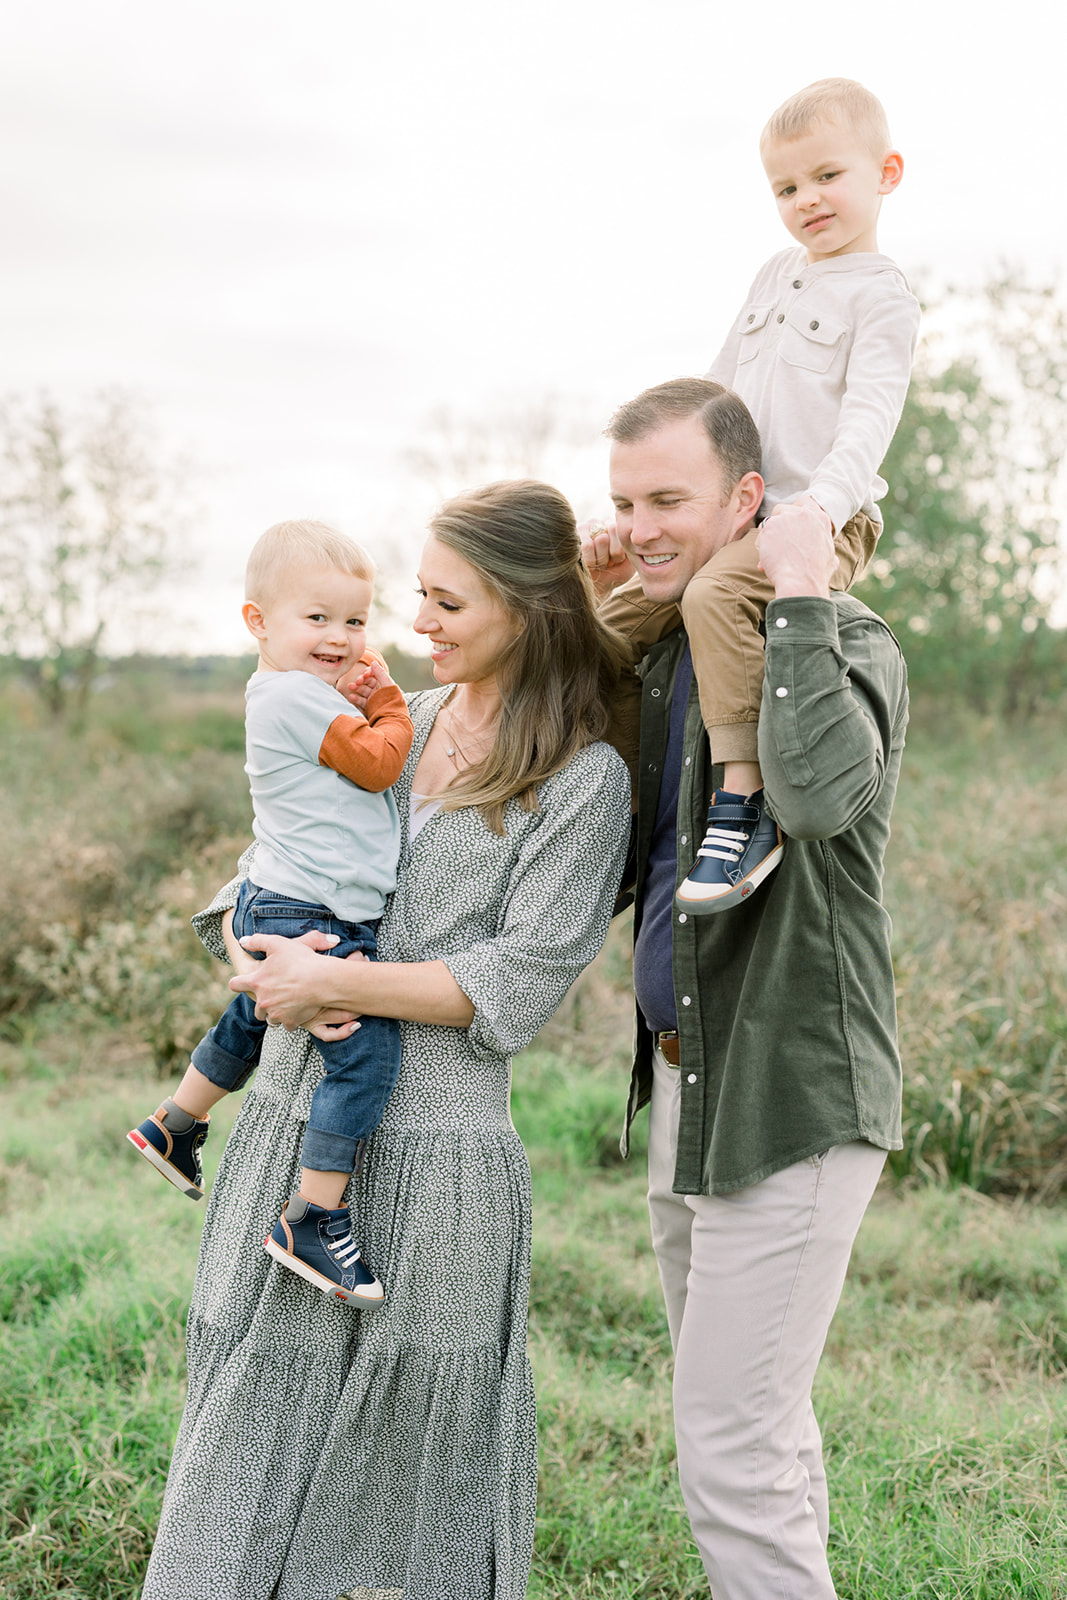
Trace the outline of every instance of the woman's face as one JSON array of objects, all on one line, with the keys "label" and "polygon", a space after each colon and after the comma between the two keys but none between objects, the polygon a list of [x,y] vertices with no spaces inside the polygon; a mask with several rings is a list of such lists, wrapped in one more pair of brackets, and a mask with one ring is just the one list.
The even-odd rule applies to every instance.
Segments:
[{"label": "woman's face", "polygon": [[418,590],[421,600],[413,631],[428,636],[435,679],[442,684],[492,682],[503,651],[517,636],[521,628],[497,597],[488,590],[474,567],[431,534],[426,544],[420,561]]}]

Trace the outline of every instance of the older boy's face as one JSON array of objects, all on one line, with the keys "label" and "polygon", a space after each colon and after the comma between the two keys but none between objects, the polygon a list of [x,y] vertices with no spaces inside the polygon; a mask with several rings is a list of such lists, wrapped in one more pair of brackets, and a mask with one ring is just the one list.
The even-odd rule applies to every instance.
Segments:
[{"label": "older boy's face", "polygon": [[[678,602],[694,574],[720,549],[737,537],[751,520],[751,513],[743,510],[738,487],[724,494],[721,468],[699,415],[666,424],[637,440],[612,444],[609,473],[618,537],[638,573],[644,592],[652,600]],[[748,474],[759,486],[754,509],[758,508],[763,484],[755,474]]]},{"label": "older boy's face", "polygon": [[282,577],[276,594],[259,609],[245,606],[247,624],[259,641],[261,667],[277,671],[306,671],[332,685],[353,669],[366,648],[365,626],[372,595],[372,583],[329,567],[317,572],[296,571]]},{"label": "older boy's face", "polygon": [[783,222],[792,236],[806,249],[809,263],[850,253],[878,250],[876,232],[882,196],[896,187],[902,172],[901,157],[893,151],[880,164],[851,132],[830,123],[818,123],[797,139],[769,141],[761,155]]}]

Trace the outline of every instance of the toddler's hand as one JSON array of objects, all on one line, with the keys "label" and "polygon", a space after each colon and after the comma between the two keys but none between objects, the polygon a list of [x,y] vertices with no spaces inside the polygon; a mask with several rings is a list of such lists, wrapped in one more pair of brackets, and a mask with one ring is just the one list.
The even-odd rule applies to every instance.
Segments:
[{"label": "toddler's hand", "polygon": [[368,649],[360,659],[360,664],[363,669],[359,675],[344,682],[339,681],[337,687],[358,710],[364,711],[371,696],[380,689],[389,686],[395,686],[384,660],[377,652]]}]

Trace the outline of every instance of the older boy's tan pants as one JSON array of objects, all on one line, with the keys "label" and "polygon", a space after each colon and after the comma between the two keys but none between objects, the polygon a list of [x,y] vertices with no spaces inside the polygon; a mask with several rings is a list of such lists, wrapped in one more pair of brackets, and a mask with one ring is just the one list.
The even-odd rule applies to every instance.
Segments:
[{"label": "older boy's tan pants", "polygon": [[[764,667],[764,645],[759,629],[775,590],[758,565],[757,528],[718,551],[690,582],[681,601],[681,616],[689,636],[702,713],[714,762],[757,761],[757,733]],[[627,638],[635,664],[656,641],[677,627],[680,613],[674,604],[646,600],[635,577],[612,594],[602,605],[600,615]],[[834,539],[839,562],[830,586],[846,591],[861,574],[874,553],[881,527],[863,512],[845,524]],[[637,756],[641,686],[634,680],[620,695],[607,736],[634,772]]]}]

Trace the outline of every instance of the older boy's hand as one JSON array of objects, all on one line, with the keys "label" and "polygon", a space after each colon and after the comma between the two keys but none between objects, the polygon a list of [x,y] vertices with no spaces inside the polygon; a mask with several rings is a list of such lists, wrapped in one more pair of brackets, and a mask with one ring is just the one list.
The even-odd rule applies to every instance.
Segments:
[{"label": "older boy's hand", "polygon": [[799,501],[777,505],[759,528],[757,543],[760,567],[774,585],[777,598],[808,596],[829,598],[831,580],[837,561],[833,540],[833,528],[830,518],[812,497],[806,496]]},{"label": "older boy's hand", "polygon": [[578,529],[581,545],[582,562],[591,579],[597,598],[601,599],[632,576],[635,570],[618,538],[614,524],[609,525],[594,519],[581,524]]}]

